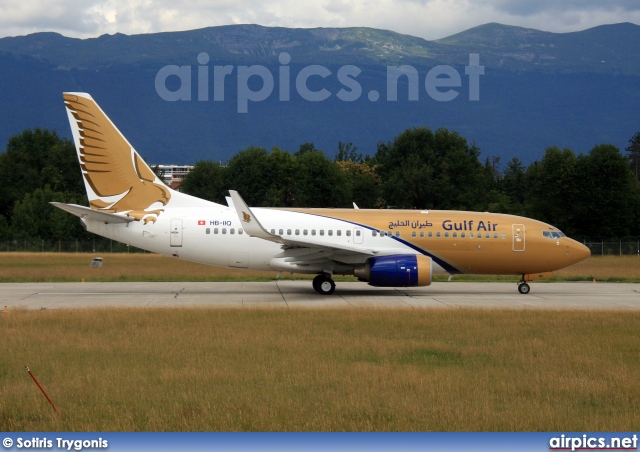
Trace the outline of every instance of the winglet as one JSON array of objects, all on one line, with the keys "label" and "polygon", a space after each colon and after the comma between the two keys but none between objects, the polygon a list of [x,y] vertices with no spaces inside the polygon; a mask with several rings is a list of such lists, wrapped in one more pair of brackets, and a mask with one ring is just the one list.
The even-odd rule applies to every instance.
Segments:
[{"label": "winglet", "polygon": [[281,237],[267,232],[237,191],[233,190],[229,190],[230,195],[242,226],[245,232],[249,235],[271,241],[277,242],[281,242]]}]

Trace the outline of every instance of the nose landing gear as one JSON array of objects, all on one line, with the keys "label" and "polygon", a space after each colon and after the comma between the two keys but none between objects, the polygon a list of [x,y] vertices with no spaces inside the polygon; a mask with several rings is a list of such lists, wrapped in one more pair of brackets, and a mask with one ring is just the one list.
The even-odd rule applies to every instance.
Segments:
[{"label": "nose landing gear", "polygon": [[519,293],[524,295],[529,293],[530,291],[530,286],[525,282],[524,275],[523,275],[521,280],[518,284],[518,289]]}]

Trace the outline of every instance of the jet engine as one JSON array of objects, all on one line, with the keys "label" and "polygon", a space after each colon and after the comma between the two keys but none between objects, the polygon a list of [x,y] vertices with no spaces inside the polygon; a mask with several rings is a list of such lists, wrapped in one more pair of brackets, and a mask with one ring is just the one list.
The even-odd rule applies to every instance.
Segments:
[{"label": "jet engine", "polygon": [[354,275],[362,281],[368,282],[370,285],[380,287],[396,287],[427,286],[431,284],[433,271],[432,261],[430,257],[422,255],[394,255],[388,256],[374,257],[370,258],[363,264],[356,265],[354,269]]}]

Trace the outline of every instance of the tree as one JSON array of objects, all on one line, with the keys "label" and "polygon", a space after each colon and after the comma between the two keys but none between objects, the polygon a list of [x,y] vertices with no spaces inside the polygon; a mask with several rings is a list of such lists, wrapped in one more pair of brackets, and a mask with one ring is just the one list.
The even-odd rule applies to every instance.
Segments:
[{"label": "tree", "polygon": [[380,143],[372,163],[380,165],[378,171],[383,181],[383,196],[389,204],[401,208],[428,208],[469,210],[486,208],[488,188],[484,170],[478,159],[480,150],[474,145],[469,145],[465,139],[455,132],[442,128],[433,132],[426,127],[407,130],[396,137],[392,143]]},{"label": "tree", "polygon": [[499,184],[499,191],[507,197],[507,204],[502,206],[504,210],[501,212],[519,215],[524,215],[524,209],[526,187],[525,182],[526,168],[520,159],[514,156],[507,164]]},{"label": "tree", "polygon": [[575,219],[575,203],[586,202],[584,198],[580,197],[579,174],[577,167],[577,158],[574,152],[569,149],[561,150],[557,147],[549,147],[546,151],[541,161],[537,161],[530,165],[526,173],[526,185],[527,189],[525,195],[527,216],[549,223],[559,228],[569,235],[575,235],[578,229]]},{"label": "tree", "polygon": [[629,145],[626,149],[631,167],[636,179],[640,179],[640,132],[637,132],[629,141]]},{"label": "tree", "polygon": [[47,185],[44,189],[38,188],[31,193],[26,194],[22,200],[15,203],[12,219],[13,236],[38,238],[47,240],[77,238],[84,236],[83,231],[78,218],[53,206],[49,203],[53,201],[59,202],[76,203],[75,199],[66,198],[63,193],[55,192]]},{"label": "tree", "polygon": [[5,240],[9,238],[11,234],[10,233],[10,228],[7,220],[4,216],[0,214],[0,240]]},{"label": "tree", "polygon": [[274,146],[269,156],[270,171],[269,176],[271,182],[265,196],[264,203],[267,206],[273,206],[292,207],[297,205],[298,173],[297,160],[293,155],[286,151]]},{"label": "tree", "polygon": [[264,148],[254,147],[253,146],[239,152],[229,160],[226,171],[227,179],[227,188],[237,190],[250,206],[268,206],[268,202],[267,195],[272,184],[271,165],[268,151]]},{"label": "tree", "polygon": [[49,185],[53,191],[63,193],[68,197],[72,196],[79,198],[85,194],[84,182],[80,170],[77,155],[73,143],[69,140],[61,138],[54,132],[44,129],[27,130],[10,138],[6,148],[6,152],[0,155],[0,184],[4,187],[0,191],[0,213],[6,217],[11,216],[15,202],[22,200],[27,193],[32,193],[35,189]]},{"label": "tree", "polygon": [[347,161],[360,163],[364,162],[362,153],[357,153],[357,146],[354,146],[352,142],[346,143],[339,141],[338,144],[338,151],[334,159],[335,162],[343,161]]},{"label": "tree", "polygon": [[640,233],[638,222],[640,210],[640,184],[631,169],[626,158],[620,153],[619,149],[612,145],[597,145],[586,155],[581,155],[577,162],[577,172],[579,176],[579,194],[573,206],[564,205],[564,209],[575,210],[575,224],[578,234],[587,236],[622,237]]},{"label": "tree", "polygon": [[219,163],[206,160],[196,162],[193,169],[186,175],[181,184],[181,188],[184,193],[211,201],[224,204],[225,200],[227,185],[225,174],[225,168]]},{"label": "tree", "polygon": [[345,176],[346,181],[348,188],[349,199],[357,204],[361,208],[370,208],[385,207],[385,202],[381,199],[382,191],[382,182],[380,177],[376,172],[376,167],[361,162],[340,160],[334,163]]},{"label": "tree", "polygon": [[339,167],[329,160],[322,151],[314,150],[296,156],[296,166],[297,170],[296,177],[297,182],[296,193],[296,205],[303,207],[346,207],[350,205],[346,176],[341,172]]},{"label": "tree", "polygon": [[309,152],[317,151],[314,144],[310,142],[305,142],[299,146],[299,150],[295,153],[295,156],[299,156]]},{"label": "tree", "polygon": [[236,189],[250,205],[266,207],[280,206],[287,207],[292,207],[300,205],[300,190],[304,185],[306,178],[305,174],[300,174],[299,160],[305,161],[307,154],[313,155],[317,153],[324,155],[321,151],[313,150],[307,150],[294,156],[284,150],[273,147],[270,153],[264,148],[251,147],[239,152],[230,160],[226,172],[228,188]]}]

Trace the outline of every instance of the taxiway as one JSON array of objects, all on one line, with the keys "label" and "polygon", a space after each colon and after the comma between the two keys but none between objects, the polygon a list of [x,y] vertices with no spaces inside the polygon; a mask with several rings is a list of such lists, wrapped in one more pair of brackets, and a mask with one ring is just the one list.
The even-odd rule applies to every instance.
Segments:
[{"label": "taxiway", "polygon": [[374,307],[397,308],[460,308],[555,309],[640,310],[640,285],[625,283],[539,283],[531,285],[531,293],[527,295],[518,294],[515,283],[440,282],[427,287],[411,288],[375,288],[364,283],[350,282],[339,283],[335,293],[330,296],[319,295],[312,289],[310,281],[279,280],[271,282],[203,282],[78,283],[0,283],[0,309],[58,309],[124,307],[128,308],[187,307],[228,307],[319,308],[334,307],[357,308]]}]

